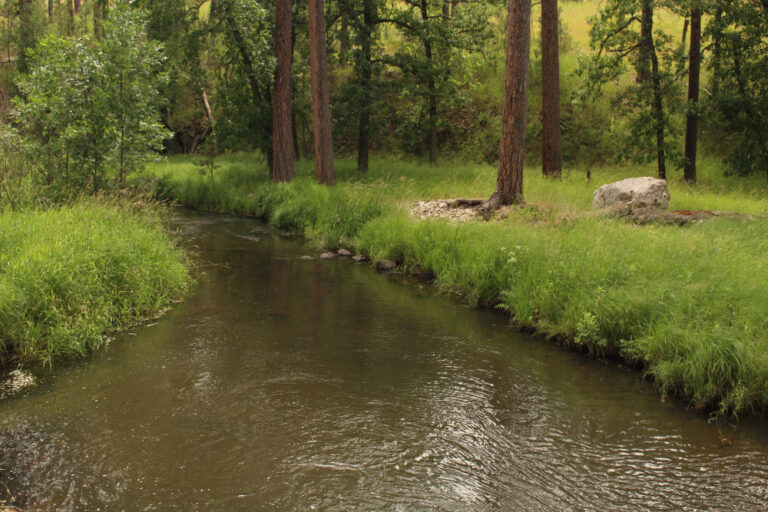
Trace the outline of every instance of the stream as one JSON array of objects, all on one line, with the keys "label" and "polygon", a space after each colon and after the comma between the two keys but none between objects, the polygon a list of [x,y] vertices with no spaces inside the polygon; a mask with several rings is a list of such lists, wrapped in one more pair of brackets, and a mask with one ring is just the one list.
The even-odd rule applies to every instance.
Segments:
[{"label": "stream", "polygon": [[768,506],[768,429],[763,418],[713,422],[674,399],[666,403],[636,369],[590,359],[514,330],[503,313],[470,309],[420,283],[396,275],[379,276],[370,266],[346,260],[300,260],[299,256],[316,253],[300,241],[252,219],[178,210],[174,222],[201,263],[203,277],[187,298],[162,317],[119,335],[110,346],[87,360],[35,373],[36,385],[0,395],[0,479],[24,511],[147,511],[374,510],[378,511],[637,510],[765,510]]}]

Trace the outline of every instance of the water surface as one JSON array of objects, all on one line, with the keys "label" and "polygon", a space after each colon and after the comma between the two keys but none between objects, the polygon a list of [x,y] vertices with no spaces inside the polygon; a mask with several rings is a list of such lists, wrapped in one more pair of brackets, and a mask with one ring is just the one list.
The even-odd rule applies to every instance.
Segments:
[{"label": "water surface", "polygon": [[0,477],[26,511],[480,510],[762,510],[768,505],[768,433],[763,420],[714,424],[678,403],[665,404],[636,371],[587,359],[514,331],[502,314],[468,309],[421,286],[377,274],[368,266],[345,261],[300,261],[312,249],[253,220],[180,211],[176,222],[205,265],[205,276],[188,299],[162,318],[119,337],[110,348],[88,360],[38,376],[38,385],[0,399]]}]

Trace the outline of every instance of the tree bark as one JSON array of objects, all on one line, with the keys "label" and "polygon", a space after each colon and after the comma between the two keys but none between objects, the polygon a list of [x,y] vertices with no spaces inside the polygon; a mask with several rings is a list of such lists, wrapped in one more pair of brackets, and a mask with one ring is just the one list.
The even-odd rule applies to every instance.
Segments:
[{"label": "tree bark", "polygon": [[[429,154],[429,164],[432,166],[437,163],[437,135],[436,131],[437,113],[437,96],[435,79],[431,73],[427,81],[428,109],[428,125],[427,142]],[[424,39],[425,56],[429,66],[432,67],[433,54],[433,50],[431,42],[427,34]],[[429,21],[428,4],[427,0],[421,0],[420,8],[422,19],[425,23]]]},{"label": "tree bark", "polygon": [[339,47],[339,63],[342,65],[346,65],[350,48],[349,26],[350,8],[349,2],[346,0],[340,0],[339,3],[340,16]]},{"label": "tree bark", "polygon": [[74,12],[75,14],[79,14],[81,5],[81,0],[74,0]]},{"label": "tree bark", "polygon": [[363,13],[363,24],[361,38],[362,68],[360,71],[362,91],[361,98],[361,106],[359,118],[359,129],[357,170],[363,174],[369,170],[370,130],[370,117],[372,98],[371,92],[372,80],[372,46],[374,26],[376,21],[377,12],[375,0],[364,0]]},{"label": "tree bark", "polygon": [[[642,0],[641,27],[641,53],[650,63],[650,78],[652,89],[652,106],[657,149],[657,159],[658,175],[660,179],[666,179],[665,150],[665,124],[662,92],[658,58],[653,39],[653,7],[652,0]],[[642,63],[642,69],[648,70],[647,61]]]},{"label": "tree bark", "polygon": [[293,50],[292,43],[292,0],[276,0],[275,47],[275,53],[277,64],[275,75],[273,114],[273,162],[271,175],[273,182],[290,182],[294,175],[294,163],[292,117],[292,104],[291,67]]},{"label": "tree bark", "polygon": [[309,30],[310,34],[310,53],[313,119],[314,123],[314,131],[316,178],[319,183],[326,185],[334,185],[335,177],[333,165],[333,155],[331,125],[329,88],[326,49],[324,5],[323,0],[309,0],[308,5]]},{"label": "tree bark", "polygon": [[530,16],[531,4],[530,0],[508,0],[507,55],[505,89],[505,100],[503,110],[503,124],[500,151],[501,155],[498,172],[496,189],[489,201],[489,207],[524,202],[523,189],[523,175],[528,86],[528,76],[530,41]]},{"label": "tree bark", "polygon": [[53,18],[54,10],[54,0],[48,0],[47,4],[48,12],[48,16],[49,22],[52,22]]},{"label": "tree bark", "polygon": [[684,180],[690,183],[695,183],[697,178],[696,160],[697,152],[698,109],[700,82],[701,50],[701,6],[698,1],[693,4],[691,16],[689,66],[688,108],[686,128],[685,147]]},{"label": "tree bark", "polygon": [[543,119],[542,138],[542,171],[544,176],[555,178],[560,178],[562,173],[562,153],[561,149],[560,110],[559,52],[559,32],[557,0],[542,0],[541,7],[542,80],[542,115]]}]

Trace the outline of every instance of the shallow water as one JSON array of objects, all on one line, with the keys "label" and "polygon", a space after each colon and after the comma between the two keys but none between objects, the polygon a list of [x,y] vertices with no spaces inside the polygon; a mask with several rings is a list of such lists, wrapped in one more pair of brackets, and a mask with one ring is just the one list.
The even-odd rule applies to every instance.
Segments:
[{"label": "shallow water", "polygon": [[378,276],[370,267],[346,261],[300,261],[311,249],[252,220],[180,211],[176,222],[205,265],[205,276],[188,299],[162,318],[122,336],[90,360],[36,376],[37,384],[0,399],[0,478],[26,511],[276,510],[761,510],[768,505],[768,430],[763,419],[714,424],[679,403],[665,404],[636,371],[588,359],[514,331],[502,314],[468,309],[422,285],[403,284],[397,276]]}]

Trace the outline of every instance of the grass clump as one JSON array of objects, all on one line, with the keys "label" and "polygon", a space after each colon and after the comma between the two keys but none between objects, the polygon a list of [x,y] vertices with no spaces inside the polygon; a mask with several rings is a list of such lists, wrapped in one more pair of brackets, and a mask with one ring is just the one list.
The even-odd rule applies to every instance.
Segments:
[{"label": "grass clump", "polygon": [[[591,205],[592,191],[603,183],[649,173],[645,168],[610,168],[593,170],[589,184],[581,171],[569,171],[559,183],[542,179],[537,171],[526,174],[527,198],[544,209],[538,215],[522,209],[504,221],[452,224],[445,221],[412,219],[404,207],[415,200],[455,197],[488,197],[493,189],[495,174],[490,166],[460,164],[447,168],[432,168],[415,163],[387,159],[375,160],[368,175],[357,175],[352,161],[342,160],[337,165],[338,185],[332,189],[310,183],[311,163],[299,162],[297,179],[293,184],[273,186],[266,180],[267,171],[242,155],[225,159],[215,188],[202,179],[188,159],[179,159],[155,168],[163,194],[189,205],[261,216],[282,228],[300,231],[324,247],[351,246],[375,259],[388,258],[410,267],[429,271],[442,289],[458,293],[473,303],[498,306],[510,312],[517,323],[597,355],[609,355],[642,365],[664,392],[691,398],[696,406],[714,408],[721,413],[765,410],[768,406],[768,286],[768,218],[750,220],[721,218],[683,228],[663,226],[637,226],[620,220],[578,215]],[[701,183],[694,189],[671,179],[672,208],[724,210],[768,214],[768,186],[754,179],[722,178],[721,169],[713,161],[702,164]]]},{"label": "grass clump", "polygon": [[191,285],[186,256],[167,236],[158,212],[144,209],[137,211],[124,206],[102,202],[98,204],[81,204],[43,211],[11,212],[0,214],[0,351],[6,355],[11,353],[23,363],[40,363],[48,365],[59,359],[83,355],[104,345],[109,331],[157,313],[178,297]]}]

